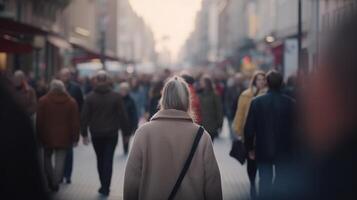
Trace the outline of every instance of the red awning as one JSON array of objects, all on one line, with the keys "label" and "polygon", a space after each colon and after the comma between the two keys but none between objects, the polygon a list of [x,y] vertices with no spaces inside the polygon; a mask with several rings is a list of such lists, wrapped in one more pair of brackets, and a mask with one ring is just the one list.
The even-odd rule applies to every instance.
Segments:
[{"label": "red awning", "polygon": [[[80,45],[76,43],[72,43],[73,47],[82,51],[83,53],[82,55],[73,57],[72,62],[75,64],[87,62],[89,62],[94,59],[101,59],[102,55],[100,53],[90,49],[87,47]],[[121,62],[121,60],[117,57],[106,55],[105,54],[105,58],[106,60],[115,61]]]},{"label": "red awning", "polygon": [[0,18],[0,33],[13,35],[46,35],[47,33],[48,32],[40,28],[27,24],[10,19],[4,18]]},{"label": "red awning", "polygon": [[0,37],[0,52],[11,53],[28,53],[32,52],[33,48],[30,44],[20,42],[20,41],[13,40],[2,37]]}]

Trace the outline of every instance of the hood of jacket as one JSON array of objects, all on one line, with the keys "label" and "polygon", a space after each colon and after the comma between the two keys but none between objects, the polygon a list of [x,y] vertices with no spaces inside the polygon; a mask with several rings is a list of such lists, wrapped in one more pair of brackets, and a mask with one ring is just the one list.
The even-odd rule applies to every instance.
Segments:
[{"label": "hood of jacket", "polygon": [[105,94],[111,91],[112,89],[110,85],[111,84],[99,84],[101,85],[97,85],[94,90],[95,93],[104,94]]},{"label": "hood of jacket", "polygon": [[71,100],[71,97],[66,93],[53,92],[49,92],[48,95],[47,95],[50,101],[57,104],[62,104],[67,102]]}]

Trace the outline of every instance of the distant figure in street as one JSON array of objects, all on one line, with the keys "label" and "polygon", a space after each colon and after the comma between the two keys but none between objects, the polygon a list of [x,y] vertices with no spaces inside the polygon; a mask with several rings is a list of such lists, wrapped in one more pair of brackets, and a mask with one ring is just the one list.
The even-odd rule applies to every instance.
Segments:
[{"label": "distant figure in street", "polygon": [[[283,79],[282,75],[275,71],[270,71],[267,75],[268,92],[265,94],[257,97],[252,100],[244,130],[246,147],[249,153],[249,159],[256,160],[259,173],[259,195],[267,199],[272,195],[274,182],[275,183],[279,184],[279,182],[284,175],[285,169],[292,157],[293,129],[293,122],[295,101],[289,97],[283,94],[281,90]],[[275,178],[273,180],[273,174],[275,174]]]},{"label": "distant figure in street", "polygon": [[28,115],[16,99],[16,92],[12,85],[10,80],[0,73],[0,126],[1,130],[0,149],[1,164],[0,177],[0,189],[1,199],[22,200],[26,199],[47,200],[49,199],[44,182],[42,169],[41,170],[38,152],[38,147],[34,132],[33,125]]},{"label": "distant figure in street", "polygon": [[47,86],[46,82],[44,78],[39,79],[36,83],[36,88],[35,88],[37,99],[39,99],[43,96],[47,94],[48,90],[48,84]]},{"label": "distant figure in street", "polygon": [[152,116],[154,116],[157,112],[159,109],[159,101],[161,97],[161,91],[164,85],[162,80],[154,80],[152,83],[149,93],[149,100],[147,106],[146,111],[148,115],[148,120],[150,120]]},{"label": "distant figure in street", "polygon": [[[233,121],[232,126],[233,131],[237,134],[238,139],[240,138],[245,143],[244,133],[244,129],[246,122],[247,115],[253,98],[260,95],[265,94],[266,90],[266,74],[262,71],[256,71],[251,79],[250,85],[248,89],[243,92],[239,97],[238,101],[236,102],[237,106],[236,113]],[[247,160],[247,171],[250,182],[250,194],[253,199],[256,195],[256,191],[255,182],[256,178],[257,166],[255,159],[251,159],[248,155]]]},{"label": "distant figure in street", "polygon": [[[66,89],[70,96],[76,101],[78,108],[78,109],[80,113],[82,108],[83,102],[83,94],[79,85],[73,81],[71,79],[71,71],[67,68],[63,68],[60,72],[59,76],[61,81],[65,84]],[[68,148],[68,151],[66,156],[65,169],[64,176],[65,182],[69,184],[71,183],[71,179],[73,167],[73,148]]]},{"label": "distant figure in street", "polygon": [[131,89],[130,94],[133,99],[134,99],[136,106],[137,110],[137,114],[139,117],[140,118],[142,117],[146,109],[147,96],[146,95],[144,88],[140,85],[139,80],[135,77],[130,80],[130,87]]},{"label": "distant figure in street", "polygon": [[296,99],[296,89],[297,91],[296,86],[296,76],[294,75],[292,75],[288,77],[286,86],[284,87],[283,92],[288,96],[294,99]]},{"label": "distant figure in street", "polygon": [[85,100],[82,112],[81,131],[83,138],[84,145],[89,145],[88,131],[88,127],[91,134],[93,145],[97,158],[97,165],[101,186],[98,192],[104,196],[108,196],[110,192],[110,187],[112,174],[113,160],[115,149],[118,142],[118,133],[120,128],[124,132],[123,135],[130,135],[129,125],[124,105],[120,94],[114,92],[111,86],[110,79],[106,71],[99,71],[96,76],[96,84],[93,92],[90,93]]},{"label": "distant figure in street", "polygon": [[37,102],[36,93],[34,89],[28,84],[26,77],[23,71],[17,70],[14,74],[14,83],[16,91],[16,99],[29,116],[33,116],[36,111]]},{"label": "distant figure in street", "polygon": [[195,123],[200,124],[202,124],[201,104],[195,88],[194,86],[195,80],[192,76],[187,74],[180,75],[185,81],[188,85],[190,92],[191,96],[191,100],[192,112],[194,115],[194,117]]},{"label": "distant figure in street", "polygon": [[129,93],[130,93],[130,87],[128,83],[124,82],[125,83],[121,83],[119,87],[120,88],[119,90],[123,100],[124,105],[126,112],[128,115],[128,120],[129,125],[130,135],[124,135],[124,132],[122,132],[123,140],[123,145],[124,153],[127,154],[129,149],[129,144],[131,135],[135,132],[138,126],[139,119],[138,119],[136,107],[134,100],[132,98]]},{"label": "distant figure in street", "polygon": [[[182,78],[175,76],[165,84],[160,102],[160,111],[153,116],[150,121],[139,128],[136,133],[134,143],[127,162],[124,181],[124,200],[137,200],[168,199],[173,189],[191,149],[193,143],[200,128],[197,124],[193,123],[190,110],[190,93],[187,85]],[[199,200],[222,200],[221,178],[217,162],[214,153],[211,139],[208,133],[204,131],[200,139],[192,160],[174,199],[179,200],[188,200],[192,199]]]},{"label": "distant figure in street", "polygon": [[229,78],[227,82],[227,86],[225,91],[224,104],[224,110],[228,120],[229,128],[232,140],[233,139],[235,138],[235,134],[232,128],[232,126],[235,115],[237,109],[237,105],[238,99],[242,92],[246,89],[243,84],[244,78],[242,74],[238,73],[233,76],[234,77]]},{"label": "distant figure in street", "polygon": [[[53,80],[50,85],[50,91],[40,99],[37,112],[37,130],[39,139],[44,148],[44,160],[46,176],[48,180],[49,186],[53,191],[58,191],[60,183],[63,177],[66,156],[68,149],[77,144],[79,139],[79,116],[78,107],[74,99],[69,96],[62,81],[58,80]],[[52,163],[53,155],[55,162],[53,167]]]},{"label": "distant figure in street", "polygon": [[218,135],[218,131],[221,126],[222,128],[223,120],[223,114],[222,105],[220,97],[216,94],[214,87],[214,84],[211,78],[207,76],[203,76],[200,81],[200,84],[202,88],[202,90],[199,94],[200,101],[201,103],[202,125],[208,132],[211,136],[212,140],[214,140]]}]

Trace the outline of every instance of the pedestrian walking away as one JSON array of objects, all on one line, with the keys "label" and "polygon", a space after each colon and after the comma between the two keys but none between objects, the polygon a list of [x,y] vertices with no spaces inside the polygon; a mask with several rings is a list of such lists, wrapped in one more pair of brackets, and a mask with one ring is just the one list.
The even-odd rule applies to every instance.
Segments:
[{"label": "pedestrian walking away", "polygon": [[203,76],[200,81],[200,86],[201,84],[202,89],[199,95],[201,106],[202,121],[202,125],[208,132],[211,136],[212,140],[214,140],[218,135],[218,130],[222,127],[223,121],[223,110],[221,100],[219,96],[216,93],[214,89],[214,84],[212,80],[209,76]]},{"label": "pedestrian walking away", "polygon": [[[194,123],[190,113],[190,96],[188,87],[182,78],[176,76],[168,80],[163,89],[159,112],[154,115],[150,121],[139,128],[136,133],[132,149],[126,165],[124,181],[124,200],[150,199],[164,200],[174,196],[178,200],[182,199],[211,200],[222,200],[221,178],[217,162],[214,153],[211,139],[209,134],[205,130],[198,141],[197,148],[193,155],[191,163],[186,165],[185,163],[188,159],[196,137],[199,131],[200,126]],[[186,173],[181,173],[184,165],[189,167]],[[178,189],[176,194],[175,184]],[[180,174],[185,174],[185,176],[180,176]]]},{"label": "pedestrian walking away", "polygon": [[[53,191],[58,191],[60,183],[63,177],[66,154],[69,148],[76,145],[79,139],[79,116],[78,107],[74,99],[69,96],[66,91],[63,82],[57,80],[53,80],[50,85],[50,91],[40,99],[37,114],[37,130],[40,141],[44,149],[44,161],[46,176],[48,180],[49,186]],[[53,167],[52,161],[52,157],[54,157],[55,162]]]},{"label": "pedestrian walking away", "polygon": [[128,114],[128,119],[130,135],[124,135],[124,133],[122,130],[123,145],[124,155],[128,154],[129,148],[130,139],[131,135],[135,132],[138,126],[139,119],[138,118],[135,101],[132,98],[129,93],[130,91],[130,85],[127,83],[125,82],[120,84],[120,93],[123,99],[124,106],[127,114]]},{"label": "pedestrian walking away", "polygon": [[[260,71],[256,71],[251,79],[249,88],[242,93],[238,99],[236,113],[233,121],[232,126],[233,131],[237,134],[237,138],[240,138],[243,142],[245,141],[244,134],[244,129],[248,113],[251,103],[252,99],[257,96],[264,94],[266,91],[266,76],[264,72]],[[250,190],[251,198],[254,198],[256,195],[256,186],[255,186],[257,170],[257,165],[255,159],[251,159],[247,154],[247,171],[250,182]]]},{"label": "pedestrian walking away", "polygon": [[81,133],[84,138],[83,139],[85,145],[89,145],[88,130],[89,127],[93,144],[97,159],[97,167],[101,186],[98,192],[104,196],[108,196],[110,192],[111,178],[112,176],[113,160],[115,150],[118,140],[118,133],[120,128],[124,135],[129,135],[130,131],[127,116],[121,96],[113,91],[108,74],[104,71],[99,71],[96,76],[96,85],[94,91],[89,94],[85,100],[81,117]]},{"label": "pedestrian walking away", "polygon": [[[65,85],[67,91],[72,98],[76,101],[79,111],[80,113],[82,108],[83,102],[83,94],[81,90],[79,85],[72,80],[71,79],[71,71],[67,68],[63,68],[60,72],[60,79]],[[72,180],[71,179],[73,167],[73,148],[69,147],[67,152],[66,155],[64,178],[66,183],[70,184]]]},{"label": "pedestrian walking away", "polygon": [[[281,90],[283,79],[282,75],[275,71],[270,71],[267,75],[267,81],[269,89],[267,93],[252,100],[244,130],[245,140],[250,159],[255,159],[257,163],[259,174],[259,196],[265,198],[270,198],[274,190],[274,189],[285,190],[282,188],[274,188],[274,183],[276,183],[280,186],[284,185],[279,183],[280,182],[285,171],[285,167],[289,165],[292,158],[293,128],[293,112],[295,101],[284,94]],[[274,169],[275,167],[275,178],[273,179]]]}]

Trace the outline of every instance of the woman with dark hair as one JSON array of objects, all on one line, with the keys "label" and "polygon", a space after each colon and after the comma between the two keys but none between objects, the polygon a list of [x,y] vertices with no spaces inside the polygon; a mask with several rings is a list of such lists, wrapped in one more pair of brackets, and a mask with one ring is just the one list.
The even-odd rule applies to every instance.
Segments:
[{"label": "woman with dark hair", "polygon": [[221,126],[222,128],[223,120],[223,113],[221,100],[219,96],[215,93],[214,84],[212,80],[209,76],[203,76],[200,81],[200,85],[202,89],[199,95],[201,106],[202,125],[208,132],[211,136],[211,137],[213,141],[218,135],[218,131]]},{"label": "woman with dark hair", "polygon": [[[251,80],[249,88],[242,93],[239,98],[237,104],[237,108],[234,120],[232,125],[233,131],[238,135],[244,143],[244,128],[246,121],[247,116],[250,106],[251,102],[253,98],[266,92],[266,74],[262,71],[256,71],[253,76]],[[251,195],[253,198],[256,194],[255,185],[255,181],[257,169],[256,162],[254,159],[250,159],[247,155],[247,166],[248,176],[250,181],[251,187]]]}]

